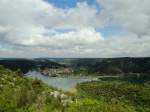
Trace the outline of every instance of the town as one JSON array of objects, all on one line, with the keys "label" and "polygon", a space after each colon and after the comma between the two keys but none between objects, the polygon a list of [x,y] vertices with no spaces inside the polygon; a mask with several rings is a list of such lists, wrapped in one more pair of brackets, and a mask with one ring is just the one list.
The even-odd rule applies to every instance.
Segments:
[{"label": "town", "polygon": [[55,77],[65,75],[69,75],[73,74],[74,70],[71,68],[66,68],[63,67],[59,68],[50,68],[40,69],[41,74],[47,76]]}]

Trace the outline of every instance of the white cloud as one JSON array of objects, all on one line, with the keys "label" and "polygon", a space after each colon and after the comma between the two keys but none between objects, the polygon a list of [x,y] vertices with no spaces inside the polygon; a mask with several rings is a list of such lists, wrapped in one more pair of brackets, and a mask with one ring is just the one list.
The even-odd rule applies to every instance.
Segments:
[{"label": "white cloud", "polygon": [[54,6],[53,5],[43,1],[44,0],[13,0],[13,2],[10,2],[10,0],[1,0],[0,3],[0,15],[1,13],[0,21],[0,25],[9,26],[15,26],[19,27],[26,26],[43,26],[43,25],[49,27],[63,27],[63,28],[67,27],[71,28],[80,27],[85,27],[93,25],[94,20],[96,19],[96,15],[97,11],[95,6],[91,6],[86,3],[86,2],[79,3],[78,2],[76,7],[68,9],[64,9],[58,8]]},{"label": "white cloud", "polygon": [[[60,48],[55,46],[56,47],[55,49],[53,44],[52,46],[54,47],[45,47],[41,46],[29,47],[25,47],[4,49],[0,51],[1,53],[0,57],[1,56],[2,57],[7,54],[10,54],[7,56],[22,57],[37,57],[41,56],[46,57],[128,57],[126,56],[135,57],[146,56],[150,56],[150,51],[149,53],[150,45],[150,40],[149,36],[143,36],[142,38],[138,38],[137,35],[133,34],[129,34],[131,35],[125,35],[120,38],[121,37],[111,37],[107,38],[99,43],[84,45],[85,46],[73,45],[69,44],[70,47],[61,47]],[[56,44],[55,42],[54,44]],[[60,42],[61,44],[61,41]]]},{"label": "white cloud", "polygon": [[149,3],[150,5],[150,0],[117,0],[97,0],[103,7],[103,9],[101,13],[101,16],[105,16],[103,17],[108,18],[109,22],[107,20],[107,23],[113,22],[119,24],[124,27],[124,28],[130,32],[134,33],[141,37],[141,36],[146,35],[150,35],[150,10]]},{"label": "white cloud", "polygon": [[[59,47],[71,47],[79,45],[80,46],[85,45],[98,43],[104,40],[100,33],[96,32],[93,28],[82,28],[80,29],[74,30],[69,32],[63,33],[56,32],[51,34],[51,32],[47,32],[50,33],[46,35],[46,36],[42,34],[46,33],[44,29],[40,34],[34,34],[34,31],[32,31],[33,33],[33,35],[22,35],[27,37],[23,38],[19,38],[21,37],[20,35],[17,39],[15,35],[15,41],[14,38],[8,38],[13,36],[8,36],[7,40],[11,40],[10,41],[15,43],[16,44],[20,44],[28,46],[42,46]],[[17,31],[16,33],[18,33]],[[14,33],[13,34],[14,36]]]},{"label": "white cloud", "polygon": [[[99,42],[104,39],[103,38],[100,33],[96,32],[94,28],[90,27],[89,27],[96,15],[97,11],[94,6],[89,6],[86,2],[80,3],[79,2],[75,8],[65,9],[61,9],[53,6],[53,5],[43,1],[44,0],[13,0],[15,1],[11,2],[8,0],[1,0],[0,3],[0,15],[1,13],[0,22],[0,40],[6,43],[19,45],[32,46],[47,46],[55,48],[60,47],[63,49],[63,47],[70,47],[74,45],[84,45],[93,44]],[[68,28],[72,28],[75,30],[64,33],[63,33],[55,31],[56,28],[64,29]]]},{"label": "white cloud", "polygon": [[141,38],[140,39],[137,35],[133,34],[127,34],[129,35],[125,35],[120,38],[121,37],[112,37],[108,39],[106,39],[103,43],[99,45],[99,48],[103,48],[98,51],[99,53],[97,54],[101,54],[102,57],[128,57],[126,56],[133,57],[150,56],[149,50],[150,48],[150,40],[149,36],[144,36]]},{"label": "white cloud", "polygon": [[[149,0],[97,0],[104,8],[99,12],[95,5],[89,5],[85,2],[79,2],[75,7],[66,9],[62,9],[54,6],[53,5],[42,0],[14,0],[10,2],[10,0],[0,0],[0,57],[8,56],[21,57],[36,57],[41,56],[48,57],[48,56],[55,57],[107,57],[130,56],[150,56],[149,50],[150,48],[149,42],[150,44],[150,15]],[[119,35],[120,33],[115,37],[111,36],[111,37],[104,38],[101,33],[96,31],[96,28],[98,28],[111,25],[112,24],[120,25],[129,32],[125,35]],[[57,29],[63,30],[59,32]],[[138,38],[140,36],[143,38]],[[65,32],[62,31],[65,30]]]}]

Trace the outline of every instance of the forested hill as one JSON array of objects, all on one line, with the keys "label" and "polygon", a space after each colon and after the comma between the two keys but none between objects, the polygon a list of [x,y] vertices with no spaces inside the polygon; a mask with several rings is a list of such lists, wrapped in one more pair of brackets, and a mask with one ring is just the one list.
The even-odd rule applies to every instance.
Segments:
[{"label": "forested hill", "polygon": [[94,73],[94,72],[101,73],[108,73],[112,74],[115,73],[113,74],[120,73],[150,73],[150,58],[98,58],[96,59],[73,59],[71,62],[73,67],[80,68],[87,68],[88,71]]},{"label": "forested hill", "polygon": [[76,69],[85,69],[90,73],[97,73],[108,74],[125,73],[150,73],[150,59],[149,57],[133,58],[126,57],[122,58],[75,58],[55,59],[51,59],[54,61],[58,63],[65,63],[72,67]]},{"label": "forested hill", "polygon": [[45,58],[27,59],[0,59],[0,65],[2,65],[7,68],[9,68],[13,70],[20,69],[25,73],[31,70],[39,68],[56,68],[68,66],[73,68],[76,69],[82,69],[80,68],[87,69],[85,70],[89,72],[87,73],[93,73],[108,74],[127,73],[150,73],[150,58],[128,58],[128,57],[126,58],[87,58],[49,58]]},{"label": "forested hill", "polygon": [[26,73],[30,70],[38,69],[39,68],[43,68],[47,67],[52,68],[62,67],[63,65],[57,63],[46,59],[0,59],[0,65],[2,65],[7,68],[14,70],[20,69],[23,73]]},{"label": "forested hill", "polygon": [[106,59],[101,62],[96,64],[92,67],[94,71],[104,73],[150,73],[150,58],[117,58],[115,59]]}]

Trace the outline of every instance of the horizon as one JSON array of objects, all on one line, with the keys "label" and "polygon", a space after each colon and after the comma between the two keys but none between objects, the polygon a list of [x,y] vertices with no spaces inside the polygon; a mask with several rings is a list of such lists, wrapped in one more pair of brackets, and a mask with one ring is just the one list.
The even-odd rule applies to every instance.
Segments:
[{"label": "horizon", "polygon": [[119,59],[124,58],[122,59],[127,58],[150,58],[150,57],[105,57],[101,58],[95,57],[96,58],[90,57],[40,57],[28,58],[24,57],[26,58],[20,57],[0,57],[0,59]]}]

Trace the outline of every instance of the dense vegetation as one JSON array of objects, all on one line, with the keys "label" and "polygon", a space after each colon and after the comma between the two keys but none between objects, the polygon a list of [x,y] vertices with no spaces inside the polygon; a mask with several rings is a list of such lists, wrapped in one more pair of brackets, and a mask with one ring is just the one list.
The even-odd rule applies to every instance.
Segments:
[{"label": "dense vegetation", "polygon": [[102,103],[103,105],[103,111],[101,112],[150,112],[150,84],[146,83],[141,84],[131,83],[124,81],[92,81],[94,82],[89,82],[83,83],[78,85],[78,90],[80,91],[80,95],[84,98],[85,96],[86,98],[88,97]]},{"label": "dense vegetation", "polygon": [[124,81],[98,81],[88,82],[80,84],[77,85],[77,88],[78,92],[73,94],[60,91],[52,87],[50,87],[43,83],[39,80],[32,80],[27,78],[23,76],[20,70],[14,71],[9,70],[4,68],[0,65],[0,112],[150,112],[150,86],[149,82],[146,82],[141,84],[131,83]]}]

